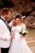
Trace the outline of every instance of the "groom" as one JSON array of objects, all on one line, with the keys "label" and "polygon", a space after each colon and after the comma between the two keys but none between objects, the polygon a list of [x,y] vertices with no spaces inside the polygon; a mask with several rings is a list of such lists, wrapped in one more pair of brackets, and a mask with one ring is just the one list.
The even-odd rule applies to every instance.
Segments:
[{"label": "groom", "polygon": [[[8,53],[10,42],[10,41],[9,39],[9,42],[5,42],[8,40],[5,39],[4,41],[4,37],[7,38],[5,37],[9,35],[10,36],[10,33],[11,31],[9,27],[6,23],[8,21],[4,21],[11,17],[11,12],[8,8],[4,8],[6,9],[3,9],[2,14],[0,18],[0,37],[1,35],[3,39],[0,39],[0,43],[1,53]],[[6,35],[7,33],[8,35]],[[8,38],[10,39],[10,37]],[[3,33],[2,34],[2,32],[3,32]]]}]

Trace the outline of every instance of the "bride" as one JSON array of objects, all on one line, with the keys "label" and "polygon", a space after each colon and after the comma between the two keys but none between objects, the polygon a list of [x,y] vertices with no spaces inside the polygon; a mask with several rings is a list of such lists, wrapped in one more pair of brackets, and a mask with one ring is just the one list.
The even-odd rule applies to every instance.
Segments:
[{"label": "bride", "polygon": [[28,46],[24,37],[27,33],[25,24],[22,23],[22,19],[20,15],[17,15],[15,19],[16,21],[16,25],[12,27],[12,31],[14,32],[14,37],[12,41],[10,46],[9,53],[32,53],[32,52]]}]

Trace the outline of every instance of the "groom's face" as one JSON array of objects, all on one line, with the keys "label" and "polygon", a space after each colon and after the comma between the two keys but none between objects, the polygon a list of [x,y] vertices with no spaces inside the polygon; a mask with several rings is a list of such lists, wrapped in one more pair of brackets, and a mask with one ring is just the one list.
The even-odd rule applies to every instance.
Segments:
[{"label": "groom's face", "polygon": [[7,16],[8,18],[9,19],[10,19],[12,15],[10,11],[9,11]]},{"label": "groom's face", "polygon": [[10,19],[12,14],[10,13],[12,12],[8,11],[8,14],[5,14],[5,18],[6,20]]}]

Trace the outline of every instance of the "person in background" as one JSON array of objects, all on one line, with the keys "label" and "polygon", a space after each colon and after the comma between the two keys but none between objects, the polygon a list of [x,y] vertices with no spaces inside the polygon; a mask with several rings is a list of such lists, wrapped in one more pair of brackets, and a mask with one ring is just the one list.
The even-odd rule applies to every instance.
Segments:
[{"label": "person in background", "polygon": [[8,25],[7,23],[7,19],[10,18],[11,18],[11,13],[10,9],[6,8],[5,7],[2,11],[2,13],[0,17],[0,43],[1,53],[8,53],[9,48],[10,44],[10,43],[11,35],[10,37],[11,30]]},{"label": "person in background", "polygon": [[25,37],[27,34],[26,25],[24,24],[20,15],[17,15],[15,18],[16,25],[14,27],[13,25],[11,31],[15,32],[14,33],[14,37],[11,43],[10,50],[9,48],[9,53],[32,53],[32,52],[28,46],[26,42]]}]

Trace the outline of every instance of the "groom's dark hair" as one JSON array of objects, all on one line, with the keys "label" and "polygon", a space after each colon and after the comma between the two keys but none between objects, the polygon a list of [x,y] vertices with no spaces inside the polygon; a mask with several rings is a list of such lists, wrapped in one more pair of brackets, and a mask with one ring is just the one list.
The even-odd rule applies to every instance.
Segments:
[{"label": "groom's dark hair", "polygon": [[7,15],[10,10],[9,8],[3,8],[2,11],[2,15],[6,15],[5,14]]}]

